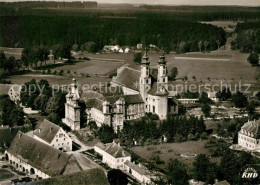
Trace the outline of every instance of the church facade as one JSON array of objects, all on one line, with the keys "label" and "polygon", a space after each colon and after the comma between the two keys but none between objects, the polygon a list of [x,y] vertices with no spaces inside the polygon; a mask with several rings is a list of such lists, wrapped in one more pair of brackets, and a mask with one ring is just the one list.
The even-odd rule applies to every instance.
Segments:
[{"label": "church facade", "polygon": [[135,120],[144,117],[146,113],[150,113],[157,114],[161,120],[166,119],[169,114],[178,114],[178,102],[174,94],[171,94],[168,89],[167,63],[164,55],[160,56],[158,62],[157,69],[151,69],[149,58],[146,51],[141,62],[141,70],[137,70],[124,65],[117,70],[117,76],[113,77],[111,82],[111,86],[98,89],[93,89],[83,93],[79,97],[79,90],[76,81],[74,80],[69,89],[69,93],[66,97],[67,101],[65,105],[65,117],[62,121],[74,130],[80,130],[80,108],[77,103],[82,100],[86,106],[86,111],[88,122],[95,121],[98,127],[104,124],[106,124],[113,127],[115,131],[123,129],[123,122],[126,120]]}]

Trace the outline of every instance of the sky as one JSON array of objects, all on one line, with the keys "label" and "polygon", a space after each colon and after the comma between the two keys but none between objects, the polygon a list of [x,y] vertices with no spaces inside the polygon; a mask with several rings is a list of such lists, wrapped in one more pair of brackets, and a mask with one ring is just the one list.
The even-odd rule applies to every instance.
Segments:
[{"label": "sky", "polygon": [[[260,6],[260,0],[88,0],[91,1],[96,1],[99,3],[121,3],[140,4],[153,4],[172,5],[228,5],[247,6]],[[49,1],[83,1],[81,0],[46,0]],[[29,0],[0,0],[1,1],[9,1],[7,2],[16,1],[31,1]],[[32,0],[34,1],[36,0]]]}]

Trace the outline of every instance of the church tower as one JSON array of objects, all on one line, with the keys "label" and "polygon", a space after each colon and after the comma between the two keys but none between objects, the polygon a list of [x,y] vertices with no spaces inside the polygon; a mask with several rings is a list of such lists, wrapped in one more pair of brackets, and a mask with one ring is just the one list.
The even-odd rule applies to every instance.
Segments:
[{"label": "church tower", "polygon": [[66,96],[65,111],[65,119],[63,119],[63,122],[67,125],[73,130],[79,130],[80,128],[80,107],[78,104],[80,97],[79,98],[79,93],[78,86],[75,79],[73,79],[73,83],[69,86],[69,92]]},{"label": "church tower", "polygon": [[167,67],[166,63],[167,63],[165,59],[164,53],[159,57],[158,66],[158,77],[157,82],[162,85],[166,88],[167,91],[168,88],[168,80],[167,71]]},{"label": "church tower", "polygon": [[141,64],[141,75],[139,81],[139,89],[140,93],[143,98],[146,103],[147,101],[147,93],[151,88],[151,84],[150,69],[150,65],[149,58],[147,54],[147,51],[145,51],[145,53],[142,59]]}]

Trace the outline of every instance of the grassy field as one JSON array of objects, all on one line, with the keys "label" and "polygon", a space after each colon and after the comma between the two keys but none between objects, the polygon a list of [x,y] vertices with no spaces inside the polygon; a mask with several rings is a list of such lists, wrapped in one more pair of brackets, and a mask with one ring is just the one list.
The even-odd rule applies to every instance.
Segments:
[{"label": "grassy field", "polygon": [[51,86],[52,85],[67,85],[72,83],[72,78],[75,78],[80,85],[87,84],[91,85],[93,84],[97,84],[102,83],[100,84],[105,84],[111,81],[111,79],[109,78],[92,77],[90,78],[83,77],[79,75],[64,76],[50,75],[31,74],[27,74],[25,75],[17,75],[7,78],[7,80],[9,80],[14,84],[23,84],[26,82],[30,81],[32,79],[36,79],[34,80],[38,81],[42,79],[47,79]]},{"label": "grassy field", "polygon": [[[182,54],[167,54],[166,57],[169,73],[172,67],[178,67],[178,74],[177,79],[181,79],[187,76],[189,82],[197,85],[206,83],[217,84],[224,83],[233,86],[241,81],[242,84],[251,84],[250,90],[252,95],[256,91],[260,91],[260,72],[259,67],[252,67],[247,61],[248,54],[243,54],[238,51],[226,50],[221,50],[208,53],[202,53],[198,52]],[[135,64],[133,61],[133,54],[116,54],[118,53],[98,54],[80,53],[75,56],[78,57],[87,57],[91,60],[76,63],[72,65],[65,65],[54,67],[52,71],[56,70],[58,72],[63,69],[65,76],[62,77],[58,76],[27,75],[10,77],[10,80],[14,83],[21,84],[33,78],[38,79],[45,78],[53,84],[69,84],[73,76],[81,82],[81,83],[94,84],[101,82],[109,82],[111,79],[96,77],[99,76],[107,76],[125,63],[136,69],[140,69],[140,65]],[[156,52],[149,52],[149,55],[152,68],[157,68],[157,64],[160,53]],[[84,78],[87,74],[91,76],[91,78]],[[70,70],[70,75],[66,75],[68,70]],[[72,75],[75,71],[77,75]]]},{"label": "grassy field", "polygon": [[23,48],[14,48],[0,47],[0,49],[2,52],[3,50],[6,56],[7,57],[14,56],[16,59],[20,59],[21,57],[21,55]]},{"label": "grassy field", "polygon": [[[193,162],[194,162],[195,158],[193,157],[186,158],[181,156],[181,154],[187,153],[194,154],[209,154],[207,150],[204,147],[206,140],[201,140],[203,141],[190,141],[179,143],[170,143],[157,145],[141,146],[137,146],[130,149],[141,157],[147,160],[151,161],[151,157],[157,155],[159,156],[161,160],[165,162],[165,164],[161,164],[157,165],[159,167],[163,169],[167,170],[167,165],[170,159],[177,159],[183,162],[189,167],[191,167]],[[211,158],[211,161],[216,162],[220,160],[217,158]]]},{"label": "grassy field", "polygon": [[73,73],[76,72],[77,74],[81,74],[98,75],[108,75],[114,71],[118,68],[124,64],[121,62],[106,61],[98,60],[89,61],[81,62],[74,64],[76,65],[69,65],[71,66],[65,65],[54,69],[57,70],[64,70],[65,72],[69,70]]}]

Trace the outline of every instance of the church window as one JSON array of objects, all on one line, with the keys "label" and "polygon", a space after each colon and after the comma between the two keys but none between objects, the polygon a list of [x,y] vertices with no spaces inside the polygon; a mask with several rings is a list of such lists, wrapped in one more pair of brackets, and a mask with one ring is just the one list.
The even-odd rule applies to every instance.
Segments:
[{"label": "church window", "polygon": [[165,78],[163,78],[163,82],[165,82]]},{"label": "church window", "polygon": [[155,113],[155,106],[153,106],[153,113]]},{"label": "church window", "polygon": [[149,83],[148,79],[147,78],[146,83]]}]

